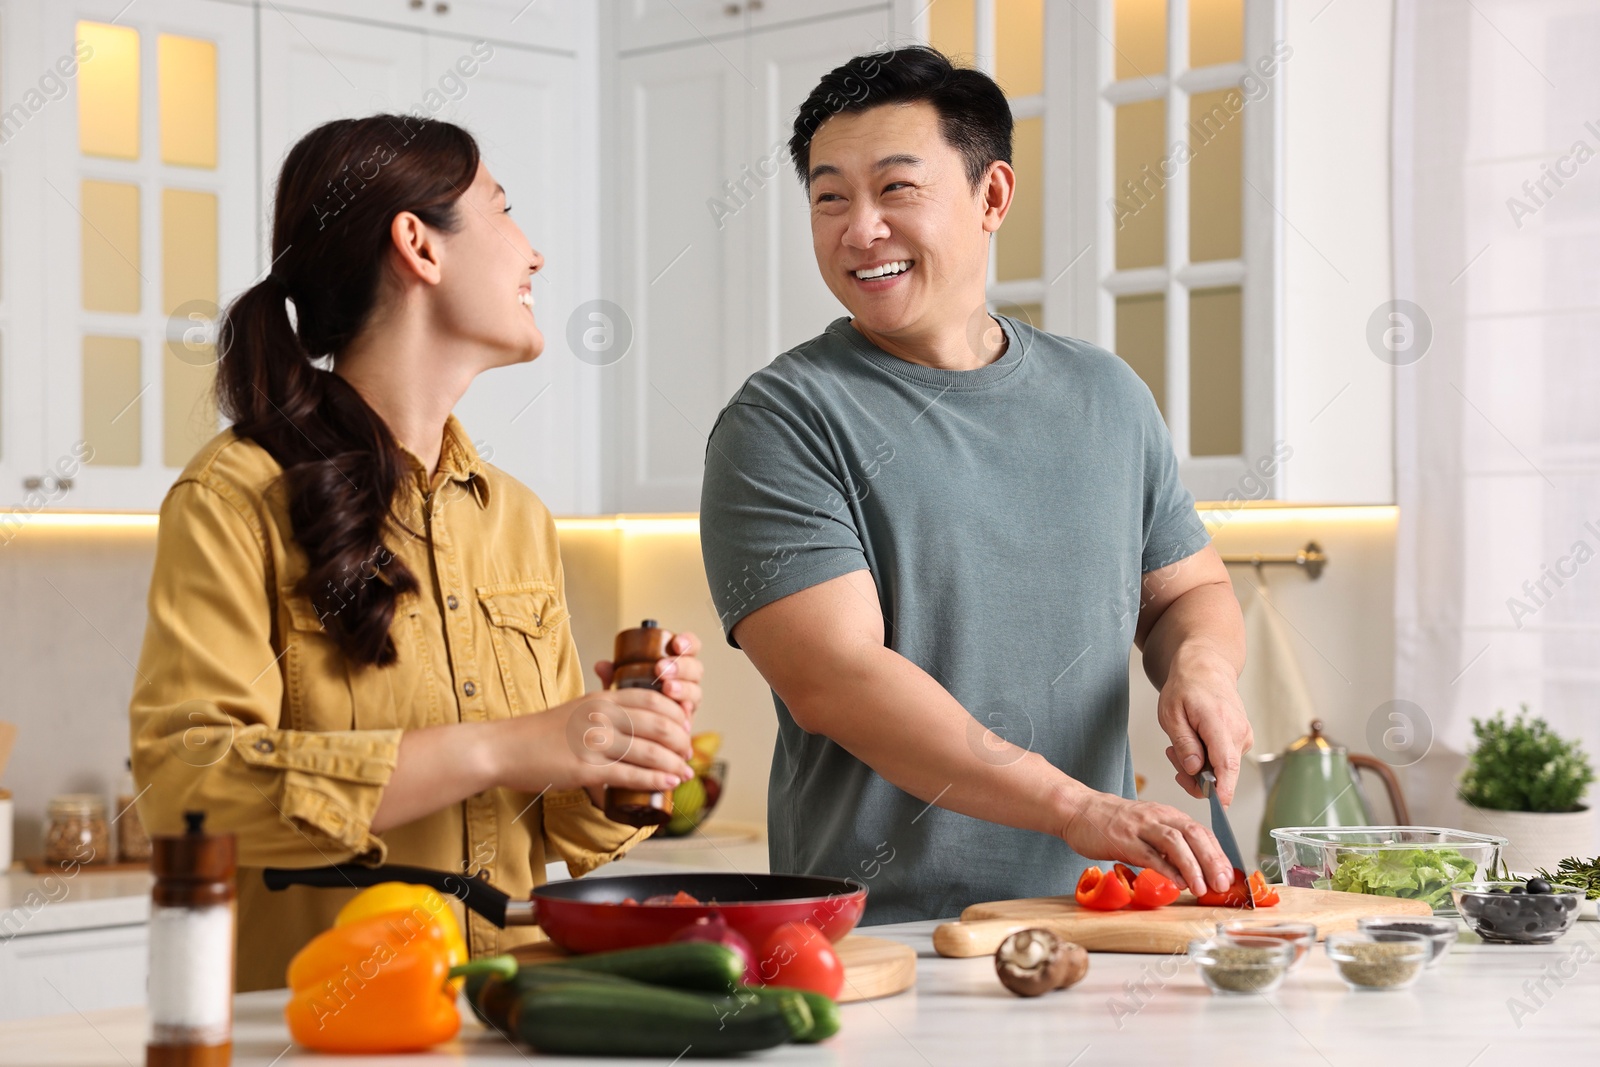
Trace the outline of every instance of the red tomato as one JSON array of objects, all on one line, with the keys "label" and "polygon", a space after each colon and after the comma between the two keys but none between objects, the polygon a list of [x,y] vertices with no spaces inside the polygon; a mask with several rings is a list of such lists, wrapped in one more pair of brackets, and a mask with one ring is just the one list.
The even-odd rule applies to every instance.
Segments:
[{"label": "red tomato", "polygon": [[1103,874],[1097,866],[1088,868],[1081,877],[1075,891],[1075,900],[1082,906],[1093,910],[1112,911],[1126,907],[1133,899],[1132,889],[1120,871],[1115,868]]},{"label": "red tomato", "polygon": [[788,922],[777,928],[762,946],[756,967],[763,984],[807,990],[837,999],[844,982],[844,967],[833,947],[817,927],[807,922]]},{"label": "red tomato", "polygon": [[1171,903],[1178,898],[1180,891],[1173,881],[1151,868],[1146,868],[1137,875],[1132,884],[1132,908],[1146,910],[1158,908]]}]

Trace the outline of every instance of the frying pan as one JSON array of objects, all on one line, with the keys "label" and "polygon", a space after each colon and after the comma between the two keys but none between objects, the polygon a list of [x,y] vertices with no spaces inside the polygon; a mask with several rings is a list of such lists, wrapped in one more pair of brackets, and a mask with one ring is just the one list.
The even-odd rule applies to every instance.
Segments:
[{"label": "frying pan", "polygon": [[[483,878],[417,867],[343,864],[324,868],[264,870],[266,887],[276,891],[295,885],[329,888],[360,888],[396,881],[429,886],[461,901],[463,905],[499,927],[538,925],[557,946],[576,954],[661,944],[702,916],[718,916],[759,949],[777,927],[787,922],[808,921],[832,941],[838,941],[857,925],[865,908],[866,887],[841,879],[799,875],[699,873],[606,877],[559,882],[534,888],[530,900],[515,900]],[[701,905],[650,905],[621,903],[626,897],[639,901],[682,891],[706,903]]]}]

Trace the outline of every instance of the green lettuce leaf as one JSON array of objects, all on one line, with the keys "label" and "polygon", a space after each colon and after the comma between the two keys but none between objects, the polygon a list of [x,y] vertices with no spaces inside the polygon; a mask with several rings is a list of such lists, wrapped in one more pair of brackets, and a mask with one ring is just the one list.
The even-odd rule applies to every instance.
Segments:
[{"label": "green lettuce leaf", "polygon": [[1454,848],[1442,847],[1356,852],[1342,856],[1327,882],[1327,887],[1339,891],[1420,899],[1436,908],[1449,902],[1451,885],[1474,877],[1477,865]]}]

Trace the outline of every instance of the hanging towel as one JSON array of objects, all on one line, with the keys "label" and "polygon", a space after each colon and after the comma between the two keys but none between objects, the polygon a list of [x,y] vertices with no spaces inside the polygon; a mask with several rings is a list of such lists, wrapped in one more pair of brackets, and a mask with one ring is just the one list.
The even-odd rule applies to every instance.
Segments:
[{"label": "hanging towel", "polygon": [[1258,566],[1251,575],[1253,592],[1243,607],[1247,646],[1246,665],[1237,686],[1255,734],[1251,757],[1279,753],[1304,734],[1317,715],[1289,637],[1288,626],[1272,599],[1264,573]]}]

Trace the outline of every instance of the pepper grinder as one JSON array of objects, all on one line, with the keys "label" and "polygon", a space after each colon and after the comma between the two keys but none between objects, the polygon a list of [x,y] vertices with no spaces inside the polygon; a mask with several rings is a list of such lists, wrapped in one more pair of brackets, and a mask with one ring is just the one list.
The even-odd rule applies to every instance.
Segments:
[{"label": "pepper grinder", "polygon": [[204,812],[185,812],[186,833],[151,836],[151,866],[155,875],[149,929],[149,968],[148,991],[151,1026],[145,1067],[224,1067],[230,1065],[234,955],[236,840],[233,834],[209,834],[204,831]]},{"label": "pepper grinder", "polygon": [[[656,620],[644,619],[639,627],[620,631],[615,639],[612,689],[649,688],[662,691],[662,683],[656,671],[656,662],[669,656],[668,647],[674,635],[658,626]],[[672,795],[670,791],[644,791],[621,789],[608,786],[605,791],[605,816],[612,821],[639,827],[664,825],[672,815]]]}]

